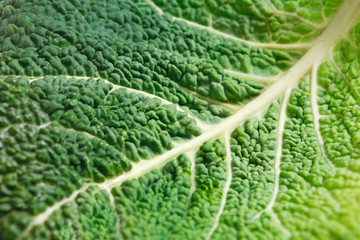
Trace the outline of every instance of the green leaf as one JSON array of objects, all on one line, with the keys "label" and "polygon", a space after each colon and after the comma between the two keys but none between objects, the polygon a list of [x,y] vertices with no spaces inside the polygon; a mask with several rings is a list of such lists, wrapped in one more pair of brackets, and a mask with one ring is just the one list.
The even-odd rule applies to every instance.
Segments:
[{"label": "green leaf", "polygon": [[210,239],[360,239],[358,225],[360,221],[360,85],[359,70],[360,24],[359,20],[360,2],[351,0],[337,1],[292,1],[270,0],[229,1],[207,0],[151,0],[64,1],[56,0],[22,1],[2,0],[0,4],[0,165],[0,239],[18,240],[35,239]]}]

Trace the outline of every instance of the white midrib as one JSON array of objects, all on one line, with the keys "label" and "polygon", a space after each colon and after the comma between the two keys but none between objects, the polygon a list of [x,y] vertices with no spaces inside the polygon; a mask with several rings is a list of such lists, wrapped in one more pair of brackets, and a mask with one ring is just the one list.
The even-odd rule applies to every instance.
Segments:
[{"label": "white midrib", "polygon": [[[210,130],[205,132],[201,135],[185,143],[180,144],[171,150],[150,160],[145,160],[133,165],[133,169],[122,175],[112,179],[109,179],[100,184],[91,184],[98,186],[103,189],[110,189],[121,184],[125,181],[139,176],[154,169],[163,165],[167,162],[180,154],[191,150],[195,150],[206,141],[220,136],[226,131],[231,132],[249,117],[266,107],[273,101],[280,97],[287,91],[296,87],[305,74],[311,70],[314,64],[320,62],[326,55],[331,47],[334,46],[339,39],[344,36],[347,31],[353,24],[360,13],[360,1],[352,0],[346,0],[326,29],[320,36],[316,42],[300,60],[290,69],[279,77],[277,81],[266,89],[262,94],[251,101],[232,115],[220,123],[213,126]],[[63,205],[73,200],[72,196],[62,200],[53,206],[48,208],[45,212],[51,214],[41,214],[34,217],[33,221],[25,231],[21,235],[18,239],[22,239],[36,224],[41,224],[46,221],[49,216]],[[79,194],[81,191],[79,190],[73,193]]]}]

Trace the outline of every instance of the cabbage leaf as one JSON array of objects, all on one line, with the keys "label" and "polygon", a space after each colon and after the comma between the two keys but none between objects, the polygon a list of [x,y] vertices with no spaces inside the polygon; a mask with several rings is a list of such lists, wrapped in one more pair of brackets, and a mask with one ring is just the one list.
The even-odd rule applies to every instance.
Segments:
[{"label": "cabbage leaf", "polygon": [[102,1],[80,0],[1,0],[0,7],[2,16],[0,20],[0,238],[8,240],[49,239],[280,239],[360,239],[360,79],[359,75],[360,41],[360,0],[315,1],[295,0],[106,0]]}]

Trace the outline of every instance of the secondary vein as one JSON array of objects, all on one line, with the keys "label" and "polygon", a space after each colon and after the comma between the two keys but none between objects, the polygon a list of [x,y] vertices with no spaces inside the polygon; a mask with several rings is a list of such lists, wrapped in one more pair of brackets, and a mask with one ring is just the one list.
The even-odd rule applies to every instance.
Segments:
[{"label": "secondary vein", "polygon": [[196,174],[195,165],[196,151],[190,151],[192,152],[188,152],[187,154],[190,159],[191,164],[191,168],[190,183],[191,181],[190,191],[187,203],[186,204],[186,209],[184,214],[184,218],[186,217],[188,212],[191,201],[192,196],[196,189],[196,185],[195,178]]},{"label": "secondary vein", "polygon": [[[174,105],[178,111],[183,112],[185,112],[179,105],[171,102],[156,95],[148,93],[147,92],[131,88],[130,88],[115,84],[106,79],[101,78],[97,77],[88,77],[74,76],[70,76],[64,75],[67,79],[71,79],[69,78],[88,80],[93,78],[94,79],[100,79],[104,81],[105,83],[109,84],[113,87],[112,88],[105,97],[104,100],[106,101],[110,94],[116,90],[121,89],[125,89],[127,92],[132,93],[140,94],[146,97],[151,98],[155,98],[160,100],[162,104],[167,105]],[[208,130],[211,126],[212,125],[207,124],[201,120],[194,116],[189,113],[187,113],[190,118],[194,119],[197,123],[198,127],[199,127],[204,131]],[[37,80],[44,78],[42,77],[39,77],[35,78],[29,78],[30,83]]]},{"label": "secondary vein", "polygon": [[[173,16],[172,15],[172,20],[175,21],[181,21],[185,22],[189,25],[195,27],[199,29],[206,30],[217,35],[230,39],[240,42],[242,42],[250,46],[263,48],[282,49],[286,50],[295,49],[307,49],[313,45],[309,43],[300,43],[288,44],[266,43],[254,42],[243,39],[230,34],[228,34],[213,28],[213,27],[206,26],[181,18]],[[146,0],[150,6],[151,5],[161,16],[164,13],[154,2],[150,0]]]},{"label": "secondary vein", "polygon": [[312,71],[310,92],[311,96],[311,104],[312,108],[313,118],[314,127],[318,142],[319,142],[321,153],[323,157],[329,165],[330,167],[334,167],[333,163],[330,160],[327,156],[324,148],[324,144],[323,139],[320,132],[319,122],[320,116],[318,108],[317,99],[317,93],[316,93],[318,85],[317,79],[318,65],[317,63],[313,68]]},{"label": "secondary vein", "polygon": [[249,80],[261,83],[268,84],[272,83],[277,80],[277,76],[271,77],[260,76],[256,75],[243,73],[241,72],[235,71],[228,69],[224,69],[224,72],[232,76],[240,78],[247,80]]},{"label": "secondary vein", "polygon": [[280,174],[281,170],[280,167],[282,152],[283,134],[285,126],[286,116],[286,112],[287,106],[292,89],[293,88],[288,88],[282,101],[280,112],[279,121],[277,132],[277,139],[274,169],[275,171],[274,188],[271,199],[266,207],[255,215],[252,219],[252,221],[254,221],[259,218],[260,218],[262,214],[266,211],[269,212],[271,211],[275,203],[279,190],[279,186]]},{"label": "secondary vein", "polygon": [[225,161],[226,165],[227,176],[222,195],[221,204],[219,208],[219,210],[216,216],[215,215],[214,223],[208,234],[206,238],[206,240],[210,240],[211,237],[217,228],[219,224],[220,218],[222,214],[226,204],[227,196],[230,186],[232,179],[231,158],[231,154],[230,141],[231,133],[227,131],[226,131],[224,135],[224,139],[226,151]]}]

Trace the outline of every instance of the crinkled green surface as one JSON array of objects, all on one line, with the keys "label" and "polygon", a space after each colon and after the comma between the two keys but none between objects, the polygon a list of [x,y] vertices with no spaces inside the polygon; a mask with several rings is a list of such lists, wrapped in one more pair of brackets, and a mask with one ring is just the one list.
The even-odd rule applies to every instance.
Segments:
[{"label": "crinkled green surface", "polygon": [[2,0],[0,7],[0,239],[8,240],[57,239],[61,240],[84,239],[152,239],[242,239],[246,240],[269,239],[360,239],[358,228],[360,221],[360,81],[359,75],[360,3],[354,0],[336,1],[312,1],[252,0],[247,1],[191,0],[109,0],[105,1],[71,0],[41,0],[37,1]]},{"label": "crinkled green surface", "polygon": [[270,0],[240,0],[232,1],[210,0],[154,0],[154,2],[164,11],[178,17],[234,35],[251,41],[284,43],[307,42],[312,40],[319,35],[326,25],[326,23],[336,11],[343,1],[342,0],[322,1],[312,1],[296,0],[292,1]]},{"label": "crinkled green surface", "polygon": [[[358,201],[360,196],[359,185],[360,187],[360,176],[356,173],[354,168],[348,168],[332,167],[321,154],[321,150],[314,129],[313,119],[310,100],[309,102],[309,79],[304,79],[299,88],[293,90],[287,109],[288,119],[285,124],[280,180],[280,189],[277,202],[274,206],[274,210],[283,221],[283,225],[292,233],[294,239],[357,239],[360,237],[357,227],[360,220],[359,215]],[[325,157],[329,157],[331,162],[337,165],[337,161],[332,156],[330,149],[325,149],[326,154]],[[332,144],[325,139],[325,146]],[[346,146],[345,142],[341,143]],[[356,161],[355,157],[352,161]]]}]

